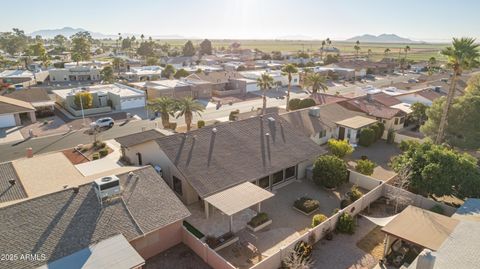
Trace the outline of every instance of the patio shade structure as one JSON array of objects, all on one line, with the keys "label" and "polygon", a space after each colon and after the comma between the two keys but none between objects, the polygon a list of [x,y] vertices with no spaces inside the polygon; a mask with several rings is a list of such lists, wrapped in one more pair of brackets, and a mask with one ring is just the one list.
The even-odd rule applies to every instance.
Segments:
[{"label": "patio shade structure", "polygon": [[377,120],[361,116],[356,116],[340,121],[336,122],[336,124],[350,128],[355,129],[359,129],[361,128],[377,122]]},{"label": "patio shade structure", "polygon": [[230,231],[232,231],[233,217],[234,214],[255,205],[258,205],[258,211],[260,211],[260,206],[261,202],[274,196],[274,194],[250,182],[245,182],[210,196],[204,199],[206,216],[208,219],[209,213],[209,204],[210,204],[230,217]]},{"label": "patio shade structure", "polygon": [[412,206],[409,206],[404,210],[395,218],[386,225],[382,230],[387,235],[386,246],[388,246],[389,236],[394,236],[422,247],[435,251],[437,251],[443,243],[452,233],[459,222],[458,220],[451,218],[416,207]]}]

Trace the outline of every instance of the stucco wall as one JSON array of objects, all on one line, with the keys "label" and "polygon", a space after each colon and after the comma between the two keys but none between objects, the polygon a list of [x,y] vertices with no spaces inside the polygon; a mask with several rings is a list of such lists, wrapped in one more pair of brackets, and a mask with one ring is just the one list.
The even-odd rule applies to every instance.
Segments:
[{"label": "stucco wall", "polygon": [[156,255],[161,252],[166,250],[182,242],[182,220],[180,220],[167,226],[157,230],[142,237],[132,240],[130,243],[136,250],[145,260],[150,258]]}]

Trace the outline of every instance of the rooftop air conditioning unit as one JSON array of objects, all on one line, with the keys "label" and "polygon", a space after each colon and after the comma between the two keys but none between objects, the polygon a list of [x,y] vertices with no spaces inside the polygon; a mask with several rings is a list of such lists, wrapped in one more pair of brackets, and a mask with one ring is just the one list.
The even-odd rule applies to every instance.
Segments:
[{"label": "rooftop air conditioning unit", "polygon": [[308,114],[313,117],[320,117],[320,108],[318,107],[312,107],[309,109],[309,113]]},{"label": "rooftop air conditioning unit", "polygon": [[120,194],[121,191],[119,178],[117,176],[113,175],[111,176],[106,176],[98,179],[94,181],[94,185],[95,191],[100,200],[114,196]]}]

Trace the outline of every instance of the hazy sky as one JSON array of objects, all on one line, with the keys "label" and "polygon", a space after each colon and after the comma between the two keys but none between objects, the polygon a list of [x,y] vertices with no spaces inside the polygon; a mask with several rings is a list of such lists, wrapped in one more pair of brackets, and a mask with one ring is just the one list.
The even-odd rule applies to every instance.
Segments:
[{"label": "hazy sky", "polygon": [[142,33],[146,35],[179,35],[187,37],[212,38],[252,38],[261,39],[288,36],[306,36],[318,39],[329,37],[333,39],[342,39],[365,33],[375,34],[394,33],[401,36],[424,41],[447,41],[453,36],[468,36],[480,38],[480,0],[404,0],[400,1],[382,0],[201,0],[85,0],[78,1],[62,0],[23,0],[21,1],[1,1],[0,31],[7,31],[14,27],[22,29],[28,33],[36,30],[61,28],[65,26],[84,28],[88,30],[107,34],[124,33]]}]

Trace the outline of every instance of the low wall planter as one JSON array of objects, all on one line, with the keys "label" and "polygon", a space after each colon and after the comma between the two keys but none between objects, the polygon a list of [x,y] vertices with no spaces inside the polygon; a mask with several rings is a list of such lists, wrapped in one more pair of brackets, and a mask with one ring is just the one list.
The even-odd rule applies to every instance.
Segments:
[{"label": "low wall planter", "polygon": [[254,232],[256,232],[266,227],[272,223],[272,220],[271,219],[262,224],[256,227],[253,227],[247,224],[247,228],[250,230]]},{"label": "low wall planter", "polygon": [[319,207],[312,211],[308,213],[305,212],[299,209],[294,206],[292,208],[297,211],[307,216],[309,216],[315,212],[319,210]]},{"label": "low wall planter", "polygon": [[239,237],[234,237],[224,242],[220,245],[215,248],[214,249],[215,252],[217,252],[224,248],[225,248],[231,245],[239,240]]}]

